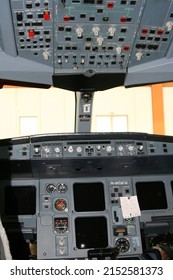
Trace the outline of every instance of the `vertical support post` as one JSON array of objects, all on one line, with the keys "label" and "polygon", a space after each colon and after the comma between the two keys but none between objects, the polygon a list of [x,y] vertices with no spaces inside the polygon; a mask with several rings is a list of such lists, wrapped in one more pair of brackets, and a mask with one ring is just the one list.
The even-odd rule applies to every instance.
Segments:
[{"label": "vertical support post", "polygon": [[94,93],[93,91],[87,91],[88,90],[84,91],[78,92],[75,93],[76,97],[76,104],[75,123],[75,132],[91,132],[91,123],[92,109],[92,105]]}]

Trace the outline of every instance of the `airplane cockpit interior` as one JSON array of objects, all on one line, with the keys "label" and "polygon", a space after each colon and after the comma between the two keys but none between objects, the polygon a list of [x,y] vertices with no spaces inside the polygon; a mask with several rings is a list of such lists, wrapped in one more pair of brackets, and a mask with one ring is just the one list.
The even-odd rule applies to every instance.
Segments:
[{"label": "airplane cockpit interior", "polygon": [[[140,124],[140,119],[134,117],[133,122],[138,124],[138,130],[103,131],[104,124],[102,119],[100,125],[100,131],[92,129],[93,113],[94,107],[98,105],[103,92],[118,88],[133,89],[142,88],[155,90],[152,97],[155,102],[151,106],[144,105],[145,95],[136,90],[137,102],[135,108],[131,102],[125,105],[112,102],[111,107],[122,108],[126,106],[134,112],[141,112],[148,126],[146,114],[152,109],[151,116],[157,115],[155,122],[157,127],[161,115],[167,113],[161,109],[159,101],[164,96],[160,92],[160,84],[173,84],[173,0],[0,0],[0,92],[8,86],[12,88],[43,89],[46,93],[51,88],[69,91],[75,102],[67,102],[67,112],[73,107],[73,117],[63,113],[58,119],[54,112],[61,110],[61,105],[57,103],[50,112],[51,119],[55,124],[74,117],[74,130],[67,132],[42,133],[18,136],[0,137],[0,221],[0,259],[28,260],[58,260],[99,259],[138,260],[173,259],[173,134],[157,130],[143,131]],[[0,135],[2,132],[2,124],[13,131],[12,125],[3,118],[0,123]],[[8,114],[15,104],[5,107],[1,101],[1,105]],[[109,93],[101,109],[109,107]],[[170,108],[167,114],[171,128],[171,112]],[[168,99],[173,101],[173,85]],[[169,108],[173,105],[168,101]],[[44,109],[41,115],[44,118]],[[47,97],[51,99],[51,94]]]}]

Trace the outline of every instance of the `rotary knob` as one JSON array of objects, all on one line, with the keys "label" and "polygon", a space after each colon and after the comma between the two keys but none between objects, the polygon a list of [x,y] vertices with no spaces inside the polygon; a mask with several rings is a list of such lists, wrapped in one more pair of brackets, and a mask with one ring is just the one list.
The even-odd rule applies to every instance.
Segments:
[{"label": "rotary knob", "polygon": [[97,145],[96,147],[97,151],[101,151],[102,147],[101,145]]},{"label": "rotary knob", "polygon": [[117,239],[115,243],[115,247],[117,248],[119,252],[124,253],[128,251],[129,251],[130,247],[130,243],[129,242],[126,238],[122,237],[122,238]]},{"label": "rotary knob", "polygon": [[57,187],[58,192],[63,193],[65,193],[66,192],[68,188],[66,184],[62,183],[60,183]]},{"label": "rotary knob", "polygon": [[56,210],[60,211],[64,211],[67,207],[67,202],[63,199],[57,199],[55,202],[54,207],[55,205]]},{"label": "rotary knob", "polygon": [[107,146],[106,149],[106,150],[109,154],[112,150],[112,147],[111,146]]},{"label": "rotary knob", "polygon": [[56,146],[58,147],[55,147],[55,152],[58,153],[60,152],[60,147]]},{"label": "rotary knob", "polygon": [[75,150],[74,149],[73,146],[69,146],[68,148],[68,152],[71,153]]},{"label": "rotary knob", "polygon": [[122,152],[124,148],[122,147],[124,146],[119,146],[118,149],[121,153]]},{"label": "rotary knob", "polygon": [[138,146],[138,149],[141,153],[143,151],[144,147],[142,144]]},{"label": "rotary knob", "polygon": [[50,153],[51,150],[49,146],[44,146],[43,149],[46,154]]},{"label": "rotary knob", "polygon": [[82,147],[80,146],[79,145],[76,149],[77,152],[80,153],[82,152]]},{"label": "rotary knob", "polygon": [[134,151],[134,146],[130,145],[129,145],[128,149],[130,152]]},{"label": "rotary knob", "polygon": [[37,154],[40,152],[40,148],[39,147],[35,147],[34,149],[34,153]]},{"label": "rotary knob", "polygon": [[56,188],[57,187],[53,184],[49,184],[46,186],[46,190],[48,193],[52,193],[55,192]]}]

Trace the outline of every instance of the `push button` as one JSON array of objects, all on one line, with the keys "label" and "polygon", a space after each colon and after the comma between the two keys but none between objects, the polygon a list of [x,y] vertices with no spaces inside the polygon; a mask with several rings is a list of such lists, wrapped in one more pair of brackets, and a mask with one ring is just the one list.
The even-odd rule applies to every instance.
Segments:
[{"label": "push button", "polygon": [[44,16],[44,20],[48,21],[49,19],[50,21],[50,12],[49,11],[45,11],[44,14],[43,18]]},{"label": "push button", "polygon": [[28,35],[30,39],[33,39],[35,35],[35,31],[33,29],[29,29],[31,30],[28,30]]}]

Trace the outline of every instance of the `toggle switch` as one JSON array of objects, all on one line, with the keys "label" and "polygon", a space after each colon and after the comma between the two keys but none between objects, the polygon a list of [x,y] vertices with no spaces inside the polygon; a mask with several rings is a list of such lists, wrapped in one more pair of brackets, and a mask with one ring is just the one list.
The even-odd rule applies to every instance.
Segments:
[{"label": "toggle switch", "polygon": [[120,46],[118,47],[116,47],[116,51],[117,55],[120,55],[122,50]]},{"label": "toggle switch", "polygon": [[97,38],[97,42],[99,46],[102,46],[104,39],[104,38],[100,36]]},{"label": "toggle switch", "polygon": [[96,26],[95,27],[94,26],[92,30],[94,34],[96,36],[100,35],[99,34],[100,28]]},{"label": "toggle switch", "polygon": [[137,52],[136,55],[135,55],[137,60],[140,61],[142,58],[142,53],[141,52]]},{"label": "toggle switch", "polygon": [[114,36],[116,29],[115,27],[110,27],[108,30],[108,32],[110,36]]},{"label": "toggle switch", "polygon": [[78,27],[76,30],[77,36],[79,38],[81,38],[83,35],[83,28],[82,27]]},{"label": "toggle switch", "polygon": [[167,31],[170,32],[172,30],[173,26],[173,21],[168,21],[166,24]]}]

